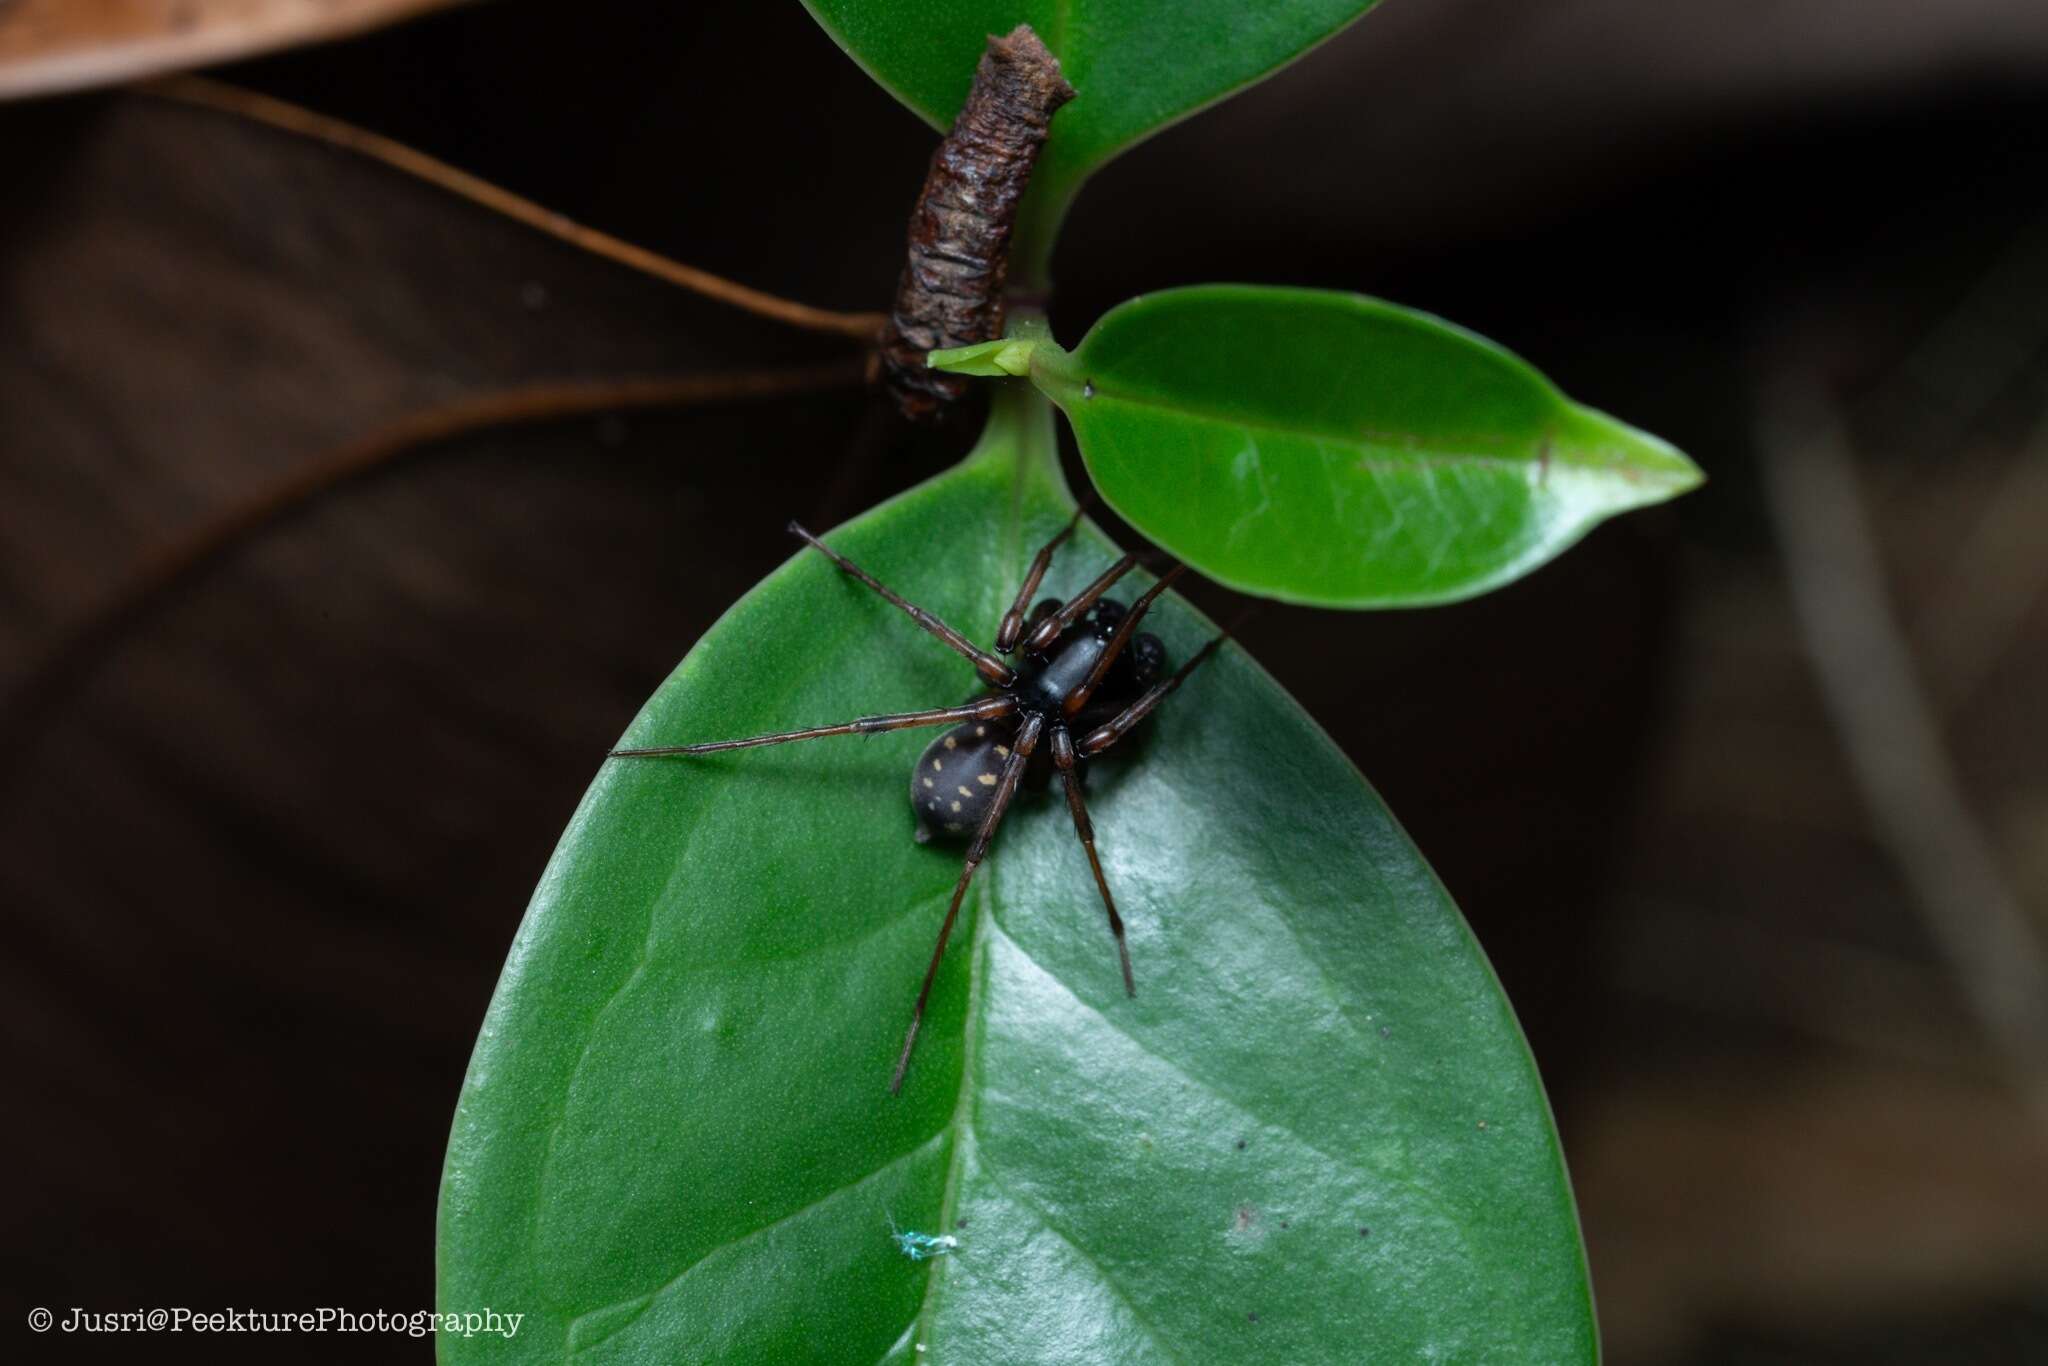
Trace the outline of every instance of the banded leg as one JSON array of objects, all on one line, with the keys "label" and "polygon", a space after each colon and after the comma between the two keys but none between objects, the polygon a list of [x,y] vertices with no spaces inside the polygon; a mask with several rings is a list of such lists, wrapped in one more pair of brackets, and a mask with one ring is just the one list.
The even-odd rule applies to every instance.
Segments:
[{"label": "banded leg", "polygon": [[1026,717],[1012,743],[1012,753],[1004,765],[993,800],[967,851],[964,867],[954,890],[916,1001],[904,1044],[889,1085],[891,1094],[899,1092],[922,1021],[935,977],[969,883],[986,854],[989,844],[1018,786],[1026,764],[1038,743],[1043,719],[1035,714]]},{"label": "banded leg", "polygon": [[1076,596],[1051,615],[1034,627],[1023,643],[1023,649],[1030,653],[1042,653],[1056,639],[1077,621],[1119,580],[1139,562],[1137,555],[1125,555],[1106,570]]},{"label": "banded leg", "polygon": [[1016,676],[1007,664],[974,645],[965,637],[931,613],[910,603],[850,560],[828,546],[793,520],[788,529],[828,557],[841,570],[864,584],[911,617],[918,625],[942,641],[972,663],[982,678],[993,686],[1008,686]]},{"label": "banded leg", "polygon": [[1136,600],[1127,614],[1118,624],[1084,682],[1068,695],[1063,705],[1064,714],[1070,718],[1080,712],[1131,639],[1140,623],[1156,600],[1185,570],[1185,565],[1175,564]]},{"label": "banded leg", "polygon": [[838,724],[745,738],[688,745],[610,750],[609,757],[651,757],[704,754],[848,734],[868,734],[944,724],[957,721],[997,719],[1014,713],[1017,704],[1011,696],[981,699],[960,706],[923,711],[869,716]]},{"label": "banded leg", "polygon": [[1006,654],[1012,652],[1025,625],[1025,615],[1037,590],[1049,568],[1054,552],[1076,529],[1083,509],[1078,506],[1066,526],[1038,551],[1010,609],[1004,614],[994,641],[996,649]]},{"label": "banded leg", "polygon": [[1054,728],[1051,735],[1051,750],[1054,762],[1062,778],[1066,797],[1077,835],[1085,851],[1106,911],[1109,927],[1116,944],[1127,995],[1135,998],[1134,979],[1124,926],[1107,883],[1096,849],[1092,824],[1083,799],[1073,743],[1066,727],[1062,725]]},{"label": "banded leg", "polygon": [[1208,642],[1170,677],[1154,685],[1123,711],[1085,736],[1078,746],[1078,753],[1083,757],[1092,756],[1108,748],[1132,729],[1184,682],[1194,670],[1211,656],[1230,635],[1228,630]]}]

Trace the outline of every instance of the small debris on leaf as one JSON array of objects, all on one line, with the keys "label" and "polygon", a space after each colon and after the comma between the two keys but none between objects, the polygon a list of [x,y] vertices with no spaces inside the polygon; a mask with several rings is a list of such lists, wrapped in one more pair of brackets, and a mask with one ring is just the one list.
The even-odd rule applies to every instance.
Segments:
[{"label": "small debris on leaf", "polygon": [[892,1223],[891,1234],[903,1255],[914,1261],[922,1261],[944,1255],[958,1248],[959,1240],[951,1234],[932,1235],[919,1232],[896,1229]]}]

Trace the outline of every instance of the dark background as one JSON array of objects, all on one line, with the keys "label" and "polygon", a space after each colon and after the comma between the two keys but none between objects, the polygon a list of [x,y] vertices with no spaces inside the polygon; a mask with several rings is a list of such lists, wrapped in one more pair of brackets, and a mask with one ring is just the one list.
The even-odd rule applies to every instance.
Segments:
[{"label": "dark background", "polygon": [[[2034,0],[1688,5],[1596,0],[1396,0],[1277,78],[1133,150],[1082,193],[1056,259],[1055,331],[1067,339],[1133,292],[1218,278],[1356,288],[1449,316],[1522,352],[1573,395],[1676,441],[1712,478],[1676,506],[1622,519],[1522,584],[1457,608],[1359,616],[1270,608],[1244,638],[1377,784],[1461,902],[1517,1005],[1549,1084],[1580,1196],[1610,1360],[1631,1363],[2024,1362],[2048,1357],[2048,1151],[2039,1038],[1982,1024],[1986,963],[1950,951],[2011,904],[2032,931],[2002,962],[2026,982],[2048,904],[2048,12]],[[836,359],[844,345],[763,325],[571,251],[351,156],[156,100],[94,93],[0,108],[0,1015],[5,1037],[8,1333],[30,1306],[428,1306],[440,1150],[473,1035],[528,891],[603,749],[704,627],[786,553],[785,520],[836,521],[943,466],[965,437],[906,438],[853,390],[744,407],[544,422],[441,443],[264,522],[237,550],[64,652],[171,545],[406,412],[534,379],[676,374]],[[365,38],[227,68],[226,78],[362,123],[673,257],[821,306],[881,308],[899,268],[903,222],[935,137],[850,64],[797,6],[498,0]],[[1884,785],[1889,733],[1846,730],[1842,683],[1885,673],[1816,625],[1859,588],[1889,603],[1937,760]],[[1782,546],[1804,535],[1850,583],[1802,618]],[[1817,441],[1844,458],[1860,498],[1829,502],[1782,478]],[[1846,518],[1876,538],[1873,576],[1827,538]],[[392,1344],[308,1338],[294,1356],[388,1354]],[[1941,877],[1959,846],[1992,882]]]}]

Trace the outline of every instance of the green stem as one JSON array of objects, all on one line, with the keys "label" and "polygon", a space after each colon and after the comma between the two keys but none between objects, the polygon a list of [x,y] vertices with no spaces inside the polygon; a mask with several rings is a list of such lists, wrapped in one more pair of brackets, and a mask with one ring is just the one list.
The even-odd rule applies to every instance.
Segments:
[{"label": "green stem", "polygon": [[1033,185],[1024,198],[1013,234],[1010,256],[1009,289],[1015,293],[1044,298],[1051,295],[1050,259],[1056,239],[1072,197],[1071,189],[1055,167],[1049,176],[1044,161],[1040,164]]},{"label": "green stem", "polygon": [[1035,486],[1043,487],[1059,502],[1071,508],[1074,501],[1060,465],[1052,404],[1025,379],[995,382],[988,421],[977,443],[963,463],[969,465],[980,463],[1009,465],[1010,486],[1020,499]]}]

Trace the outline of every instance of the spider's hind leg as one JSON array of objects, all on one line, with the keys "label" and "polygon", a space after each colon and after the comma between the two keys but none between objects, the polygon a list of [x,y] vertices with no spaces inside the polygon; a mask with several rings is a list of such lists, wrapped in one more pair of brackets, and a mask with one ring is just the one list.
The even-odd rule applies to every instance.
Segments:
[{"label": "spider's hind leg", "polygon": [[891,1094],[899,1092],[919,1033],[931,990],[964,896],[1017,789],[1020,779],[1040,737],[1042,718],[1035,714],[1026,717],[1012,744],[1011,753],[1002,770],[994,796],[966,854],[964,866],[955,887],[916,1001],[902,1049],[889,1085]]},{"label": "spider's hind leg", "polygon": [[1066,726],[1053,729],[1051,740],[1052,757],[1061,777],[1076,832],[1086,854],[1107,915],[1108,925],[1117,947],[1124,984],[1128,995],[1135,998],[1134,978],[1124,925],[1109,888],[1097,853],[1092,825],[1083,799],[1074,746]]}]

